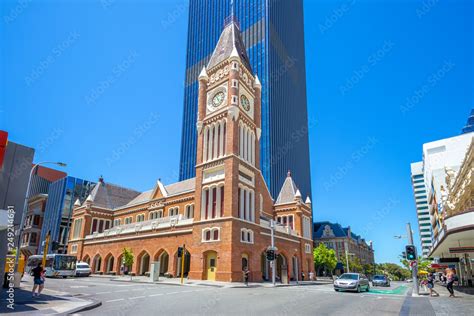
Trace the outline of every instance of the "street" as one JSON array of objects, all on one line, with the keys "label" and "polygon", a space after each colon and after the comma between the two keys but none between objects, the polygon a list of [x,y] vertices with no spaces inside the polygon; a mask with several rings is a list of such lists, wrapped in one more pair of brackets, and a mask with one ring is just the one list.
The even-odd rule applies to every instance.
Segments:
[{"label": "street", "polygon": [[[162,284],[149,284],[112,281],[107,278],[89,277],[87,278],[61,279],[47,279],[46,287],[51,290],[69,292],[77,297],[99,299],[103,304],[95,309],[79,313],[82,315],[148,315],[152,314],[175,315],[257,315],[261,314],[292,315],[368,315],[468,315],[469,308],[473,307],[471,297],[462,297],[456,300],[463,304],[455,304],[447,298],[411,297],[411,284],[394,282],[390,288],[372,288],[370,293],[335,292],[331,284],[280,287],[274,288],[263,286],[239,288],[217,285],[189,285],[185,286]],[[450,309],[451,304],[459,309]]]}]

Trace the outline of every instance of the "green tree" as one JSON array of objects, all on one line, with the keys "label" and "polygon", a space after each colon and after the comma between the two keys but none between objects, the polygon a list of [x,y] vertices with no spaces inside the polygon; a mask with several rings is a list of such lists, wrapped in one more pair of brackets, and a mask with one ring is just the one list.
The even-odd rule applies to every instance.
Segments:
[{"label": "green tree", "polygon": [[332,249],[328,249],[324,243],[320,243],[318,247],[313,250],[313,254],[314,262],[315,266],[319,268],[321,267],[326,269],[330,271],[331,275],[336,266],[337,262],[337,258],[334,250]]},{"label": "green tree", "polygon": [[344,271],[346,272],[351,271],[349,272],[354,272],[363,273],[364,271],[363,265],[361,263],[358,257],[350,256],[348,256],[349,265],[349,269],[347,269],[347,261],[345,260],[343,261]]},{"label": "green tree", "polygon": [[380,264],[376,264],[376,274],[382,274],[386,275],[393,280],[397,281],[402,280],[404,280],[410,277],[411,273],[409,269],[403,267],[397,264],[391,263],[384,263]]},{"label": "green tree", "polygon": [[[122,255],[124,266],[128,268],[128,271],[130,271],[133,265],[134,261],[134,256],[132,250],[129,248],[124,248],[122,254]],[[130,273],[130,278],[132,278],[132,273]]]}]

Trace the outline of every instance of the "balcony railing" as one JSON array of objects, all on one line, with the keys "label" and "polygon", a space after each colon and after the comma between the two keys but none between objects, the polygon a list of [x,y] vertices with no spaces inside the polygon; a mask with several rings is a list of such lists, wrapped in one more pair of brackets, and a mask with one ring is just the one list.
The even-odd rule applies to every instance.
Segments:
[{"label": "balcony railing", "polygon": [[136,222],[134,223],[115,226],[109,229],[105,230],[101,233],[96,232],[92,234],[85,237],[86,239],[90,239],[110,237],[125,234],[143,232],[156,230],[161,229],[192,224],[194,220],[193,218],[186,218],[181,214],[175,216],[171,216],[149,220],[141,222]]}]

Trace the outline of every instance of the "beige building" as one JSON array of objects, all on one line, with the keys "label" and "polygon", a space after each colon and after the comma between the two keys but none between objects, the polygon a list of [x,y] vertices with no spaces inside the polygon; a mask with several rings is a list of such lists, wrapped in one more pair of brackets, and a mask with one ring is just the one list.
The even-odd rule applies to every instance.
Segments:
[{"label": "beige building", "polygon": [[438,200],[434,199],[430,206],[431,223],[433,232],[433,245],[430,251],[430,257],[436,257],[438,262],[448,264],[456,267],[461,283],[465,285],[472,285],[473,275],[472,265],[474,256],[474,183],[473,179],[474,175],[474,138],[473,138],[461,166],[457,172],[449,168],[445,168],[446,178],[445,176],[446,187],[441,186],[441,195]]}]

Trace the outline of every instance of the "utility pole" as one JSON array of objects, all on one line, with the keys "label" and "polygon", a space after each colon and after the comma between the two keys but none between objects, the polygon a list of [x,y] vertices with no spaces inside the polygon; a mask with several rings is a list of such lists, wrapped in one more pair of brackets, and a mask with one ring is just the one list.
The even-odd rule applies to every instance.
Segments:
[{"label": "utility pole", "polygon": [[50,237],[50,231],[48,231],[44,244],[43,253],[42,263],[43,269],[46,269],[46,265],[47,255],[49,247]]},{"label": "utility pole", "polygon": [[[419,290],[417,274],[418,266],[417,258],[418,259],[417,254],[415,258],[411,263],[413,283],[413,289],[414,293],[419,294]],[[415,249],[415,254],[416,252],[416,247],[414,245],[412,232],[410,223],[407,223],[406,230],[407,228],[407,233],[409,245],[412,245]]]},{"label": "utility pole", "polygon": [[[273,219],[270,220],[271,234],[271,248],[274,252],[275,247],[274,242],[274,237],[275,223]],[[276,259],[275,257],[273,261],[271,261],[272,271],[272,283],[274,287],[276,283],[276,278],[275,273],[276,269],[275,264],[275,259]]]}]

